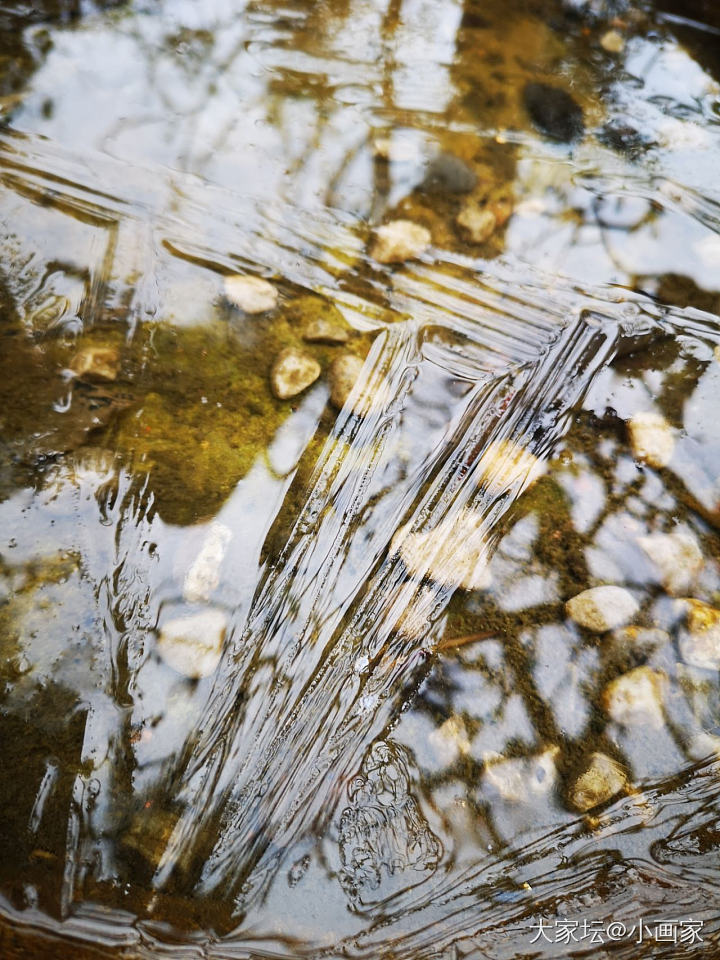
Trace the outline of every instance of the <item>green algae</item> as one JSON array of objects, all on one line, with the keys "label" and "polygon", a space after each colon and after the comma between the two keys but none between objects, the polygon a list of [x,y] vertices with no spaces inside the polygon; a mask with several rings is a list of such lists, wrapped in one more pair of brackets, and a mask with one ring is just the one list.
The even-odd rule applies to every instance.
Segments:
[{"label": "green algae", "polygon": [[[275,433],[300,400],[280,401],[273,396],[269,386],[270,369],[279,352],[288,347],[300,348],[316,357],[325,374],[338,347],[303,342],[304,322],[321,317],[345,320],[333,304],[311,294],[291,300],[287,306],[269,315],[190,328],[159,324],[145,332],[144,362],[135,379],[136,403],[124,412],[105,440],[131,459],[134,469],[146,475],[157,509],[166,521],[185,525],[214,515],[239,481],[266,450]],[[342,348],[363,355],[368,349],[367,336],[358,335]]]}]

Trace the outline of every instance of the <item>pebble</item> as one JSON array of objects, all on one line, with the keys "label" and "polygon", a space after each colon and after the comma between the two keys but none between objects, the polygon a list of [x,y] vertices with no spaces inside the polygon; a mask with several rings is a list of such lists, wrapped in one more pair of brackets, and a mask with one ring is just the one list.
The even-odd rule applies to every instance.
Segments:
[{"label": "pebble", "polygon": [[303,339],[308,342],[314,342],[332,345],[346,343],[349,338],[348,330],[342,325],[334,321],[323,318],[320,318],[309,323],[305,329]]},{"label": "pebble", "polygon": [[206,536],[201,549],[189,569],[184,580],[183,597],[188,603],[196,603],[207,602],[219,583],[220,571],[227,547],[232,537],[232,531],[224,524],[217,522],[213,522]]},{"label": "pebble", "polygon": [[227,623],[226,615],[218,610],[209,609],[200,613],[170,620],[161,627],[157,643],[158,649],[165,662],[176,671],[192,679],[197,679],[209,676],[215,671],[220,660]]},{"label": "pebble", "polygon": [[225,278],[224,283],[224,289],[225,295],[230,302],[248,314],[260,314],[274,309],[278,302],[278,292],[274,285],[264,279],[255,276],[233,275]]},{"label": "pebble", "polygon": [[271,370],[270,377],[272,392],[278,399],[283,400],[297,396],[318,379],[321,372],[320,364],[310,355],[294,348],[287,348],[279,354]]},{"label": "pebble", "polygon": [[390,222],[378,228],[375,235],[375,239],[371,251],[371,256],[379,262],[384,264],[399,263],[418,258],[426,251],[431,242],[431,234],[426,228],[411,221],[401,219]]},{"label": "pebble", "polygon": [[469,590],[479,590],[487,588],[491,581],[487,545],[481,531],[482,515],[466,509],[459,511],[456,517],[445,519],[432,529],[411,533],[408,524],[398,530],[391,543],[390,552],[399,554],[409,574],[417,578],[428,576],[438,585]]},{"label": "pebble", "polygon": [[658,729],[664,725],[663,702],[666,679],[665,675],[647,666],[642,666],[616,678],[608,684],[603,693],[603,703],[608,714],[615,722],[627,726],[638,724],[646,724]]},{"label": "pebble", "polygon": [[428,167],[420,189],[428,194],[461,194],[468,193],[473,190],[477,183],[477,175],[467,163],[452,153],[441,152],[432,159]]},{"label": "pebble", "polygon": [[657,533],[638,538],[638,543],[659,571],[661,581],[668,593],[676,595],[687,592],[705,562],[696,538],[687,532],[677,531],[669,534]]},{"label": "pebble", "polygon": [[566,611],[569,617],[580,626],[597,633],[601,633],[624,625],[636,615],[639,609],[639,605],[632,595],[626,589],[613,585],[606,585],[587,589],[566,602]]},{"label": "pebble", "polygon": [[687,612],[687,631],[681,631],[679,645],[681,656],[686,663],[703,669],[714,670],[720,669],[720,611],[713,607],[695,599],[680,600]]},{"label": "pebble", "polygon": [[585,812],[600,804],[604,803],[627,787],[627,779],[621,765],[603,753],[597,752],[592,754],[589,766],[577,779],[573,785],[569,798],[572,805],[581,812]]},{"label": "pebble", "polygon": [[490,443],[480,458],[476,470],[479,484],[492,494],[496,496],[519,482],[526,489],[545,472],[545,463],[522,446],[510,440],[501,440]]},{"label": "pebble", "polygon": [[582,107],[564,90],[542,83],[533,82],[526,85],[524,92],[524,103],[533,124],[549,138],[562,142],[569,142],[580,138],[584,132],[584,123]]},{"label": "pebble", "polygon": [[475,201],[468,201],[463,207],[456,219],[456,223],[470,242],[478,244],[482,244],[488,240],[496,228],[497,224],[497,219],[494,213],[486,207],[480,207]]},{"label": "pebble", "polygon": [[628,423],[631,448],[635,457],[640,460],[655,468],[660,468],[666,466],[673,456],[675,441],[673,430],[663,416],[653,411],[647,411],[635,414]]},{"label": "pebble", "polygon": [[81,349],[75,356],[71,370],[79,379],[109,382],[116,380],[120,369],[120,361],[118,349],[110,347],[96,347],[91,346]]},{"label": "pebble", "polygon": [[625,41],[622,35],[617,30],[609,29],[600,39],[600,45],[607,53],[618,54],[622,53],[625,47]]},{"label": "pebble", "polygon": [[347,353],[335,358],[331,364],[328,372],[330,389],[330,401],[338,409],[342,409],[347,401],[362,371],[364,364],[362,359],[355,355]]},{"label": "pebble", "polygon": [[556,758],[560,751],[555,745],[537,755],[526,758],[503,759],[500,755],[488,752],[484,756],[485,770],[482,778],[485,784],[498,792],[504,799],[514,802],[531,801],[536,797],[551,793],[554,789],[557,778]]}]

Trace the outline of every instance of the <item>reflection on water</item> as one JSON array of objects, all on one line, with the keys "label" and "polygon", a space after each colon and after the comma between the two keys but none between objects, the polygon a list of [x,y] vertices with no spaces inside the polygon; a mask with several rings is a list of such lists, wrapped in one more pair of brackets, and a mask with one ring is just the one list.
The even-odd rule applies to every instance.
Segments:
[{"label": "reflection on water", "polygon": [[[719,92],[713,11],[650,5],[390,0],[306,1],[1,6],[1,201],[0,727],[4,762],[0,788],[0,950],[4,956],[390,957],[647,956],[713,955],[718,951],[720,687],[720,431],[720,197],[715,186]],[[378,226],[408,220],[389,235],[417,245],[412,256],[377,244]],[[302,369],[302,389],[278,385]]]}]

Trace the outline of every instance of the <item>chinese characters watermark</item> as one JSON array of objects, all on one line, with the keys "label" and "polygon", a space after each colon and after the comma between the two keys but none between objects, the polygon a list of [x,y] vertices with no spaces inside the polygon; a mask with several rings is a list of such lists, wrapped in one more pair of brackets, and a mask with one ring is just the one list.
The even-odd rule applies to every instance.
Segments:
[{"label": "chinese characters watermark", "polygon": [[616,921],[607,922],[558,918],[551,922],[540,917],[539,922],[531,925],[534,935],[530,942],[535,944],[539,941],[555,944],[587,943],[596,944],[614,943],[623,940],[632,940],[637,944],[648,942],[680,944],[690,945],[703,942],[701,932],[703,925],[703,920],[685,919],[648,921],[642,919],[631,925]]}]

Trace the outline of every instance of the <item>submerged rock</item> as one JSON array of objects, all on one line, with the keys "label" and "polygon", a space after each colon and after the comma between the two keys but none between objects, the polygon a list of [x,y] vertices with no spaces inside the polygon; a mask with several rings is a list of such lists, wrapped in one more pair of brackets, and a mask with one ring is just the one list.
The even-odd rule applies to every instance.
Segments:
[{"label": "submerged rock", "polygon": [[566,606],[567,613],[574,622],[583,627],[594,632],[601,633],[624,625],[636,615],[639,609],[638,603],[628,591],[620,587],[612,585],[604,585],[586,590],[567,601]]},{"label": "submerged rock", "polygon": [[621,765],[603,753],[597,752],[592,754],[589,766],[577,779],[571,789],[569,797],[570,802],[578,811],[585,812],[600,804],[605,803],[627,787],[627,779]]},{"label": "submerged rock", "polygon": [[342,409],[351,393],[362,371],[364,364],[360,358],[353,354],[344,354],[334,359],[328,371],[331,403],[338,409]]},{"label": "submerged rock", "polygon": [[248,314],[259,314],[272,310],[277,306],[278,298],[278,291],[269,281],[255,276],[234,275],[225,277],[224,284],[225,295],[230,302]]},{"label": "submerged rock", "polygon": [[278,399],[283,400],[297,396],[318,379],[321,371],[320,364],[310,355],[294,348],[287,348],[279,354],[271,370],[270,377],[272,392]]},{"label": "submerged rock", "polygon": [[378,228],[375,235],[375,239],[370,252],[372,257],[379,262],[385,264],[400,263],[408,260],[415,259],[422,255],[432,242],[430,232],[424,227],[409,220],[394,220]]},{"label": "submerged rock", "polygon": [[499,754],[487,753],[483,758],[486,766],[482,778],[485,785],[498,792],[503,799],[513,802],[531,801],[536,797],[549,794],[553,791],[557,778],[556,760],[559,753],[559,747],[553,746],[537,755],[526,758],[503,759]]},{"label": "submerged rock", "polygon": [[472,243],[481,244],[487,241],[493,233],[497,226],[497,219],[494,213],[487,207],[482,207],[474,201],[468,201],[463,207],[456,219],[456,223],[461,229],[465,237]]},{"label": "submerged rock", "polygon": [[491,583],[488,550],[482,531],[482,515],[465,508],[452,518],[447,518],[431,529],[412,533],[408,524],[397,531],[391,543],[390,554],[398,553],[411,576],[418,578],[427,576],[439,585],[470,590],[485,589]]},{"label": "submerged rock", "polygon": [[128,828],[120,837],[120,847],[126,855],[130,855],[135,865],[145,872],[151,877],[157,869],[167,848],[179,818],[179,811],[166,809],[149,800],[134,816]]},{"label": "submerged rock", "polygon": [[74,358],[71,369],[75,376],[82,380],[110,382],[116,380],[120,369],[120,359],[118,350],[113,347],[89,346],[80,350]]},{"label": "submerged rock", "polygon": [[559,88],[542,83],[533,82],[527,84],[524,91],[524,104],[533,123],[543,134],[552,139],[563,142],[569,142],[580,138],[584,133],[583,111],[570,94]]},{"label": "submerged rock", "polygon": [[226,614],[218,610],[209,609],[197,614],[170,620],[161,627],[157,642],[159,652],[166,663],[179,673],[193,679],[197,679],[209,676],[215,671],[221,656],[227,622]]},{"label": "submerged rock", "polygon": [[625,41],[623,37],[617,30],[611,29],[603,34],[599,42],[601,47],[607,52],[613,54],[618,54],[622,53],[625,47]]},{"label": "submerged rock", "polygon": [[545,464],[524,447],[510,440],[503,440],[490,443],[478,462],[476,473],[480,485],[493,495],[499,494],[518,482],[527,487],[536,481],[545,471]]},{"label": "submerged rock", "polygon": [[224,524],[213,521],[200,551],[190,567],[184,580],[183,597],[189,603],[207,602],[219,583],[221,566],[225,555],[226,549],[232,537],[232,531]]},{"label": "submerged rock", "polygon": [[641,666],[611,681],[605,689],[603,695],[604,706],[611,719],[618,723],[626,726],[646,724],[658,729],[664,725],[663,704],[666,681],[665,675],[647,666]]},{"label": "submerged rock", "polygon": [[477,176],[473,169],[463,160],[451,153],[441,152],[433,158],[429,165],[421,185],[421,191],[432,194],[458,194],[469,193],[477,184]]},{"label": "submerged rock", "polygon": [[675,440],[673,430],[662,415],[652,411],[646,411],[635,414],[628,423],[628,428],[631,447],[635,457],[653,467],[658,468],[666,466],[672,458],[675,444]]},{"label": "submerged rock", "polygon": [[638,538],[638,543],[659,571],[661,581],[668,593],[675,594],[686,592],[703,566],[703,556],[697,541],[694,536],[686,532],[678,531],[669,534],[657,533]]},{"label": "submerged rock", "polygon": [[349,338],[347,327],[345,325],[331,319],[319,318],[309,323],[305,329],[303,335],[303,339],[308,342],[314,343],[314,342],[332,345],[346,343]]},{"label": "submerged rock", "polygon": [[687,612],[687,630],[681,633],[679,644],[681,656],[686,663],[703,669],[716,670],[720,669],[720,610],[695,599],[680,600]]}]

